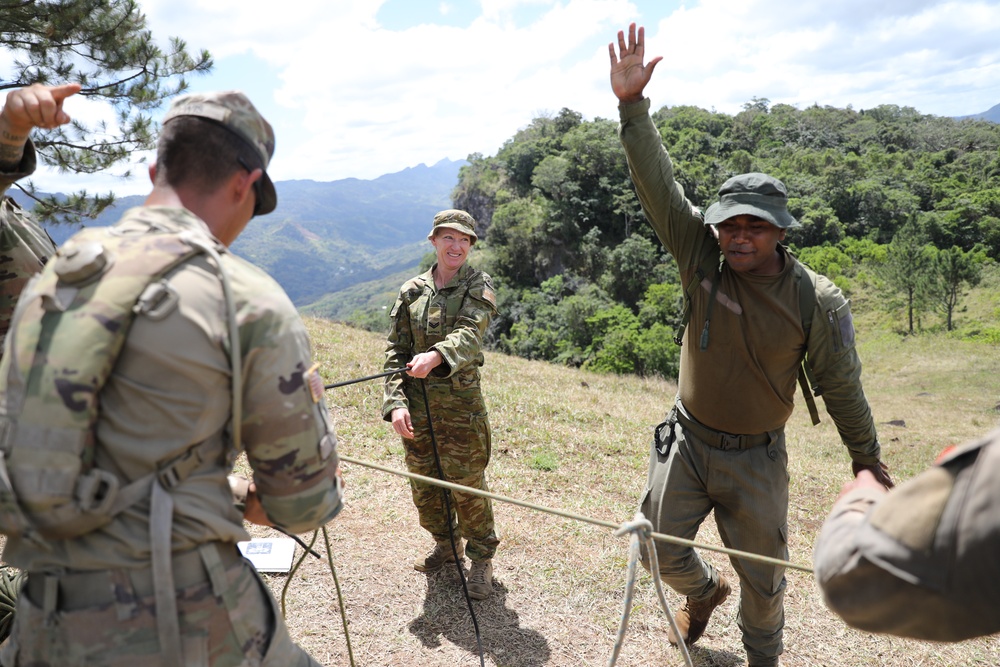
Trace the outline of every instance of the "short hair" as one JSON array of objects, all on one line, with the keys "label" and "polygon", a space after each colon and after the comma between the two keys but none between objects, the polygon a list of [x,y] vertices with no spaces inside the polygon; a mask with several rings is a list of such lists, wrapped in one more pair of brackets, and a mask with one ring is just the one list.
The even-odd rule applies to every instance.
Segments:
[{"label": "short hair", "polygon": [[208,194],[218,189],[236,170],[251,170],[261,167],[261,158],[255,149],[238,135],[217,122],[197,116],[180,116],[172,119],[162,127],[157,146],[157,163],[156,183],[169,185],[174,188],[182,186],[192,187],[202,194]]}]

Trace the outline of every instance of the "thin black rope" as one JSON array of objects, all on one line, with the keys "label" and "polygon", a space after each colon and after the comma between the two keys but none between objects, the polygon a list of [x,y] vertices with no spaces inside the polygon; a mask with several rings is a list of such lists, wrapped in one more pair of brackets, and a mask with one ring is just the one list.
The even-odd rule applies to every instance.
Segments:
[{"label": "thin black rope", "polygon": [[276,526],[270,526],[275,530],[292,539],[303,549],[318,559],[322,560],[322,556],[314,550],[303,540],[299,537]]},{"label": "thin black rope", "polygon": [[[478,621],[473,607],[461,561],[458,556],[453,524],[449,490],[441,486],[442,496],[444,500],[448,524],[449,534],[453,555],[462,585],[464,595],[474,627],[481,667],[485,667],[484,655]],[[420,382],[426,414],[427,422],[438,475],[441,481],[446,481],[440,459],[432,422],[430,406],[427,393],[425,380],[421,377]]]},{"label": "thin black rope", "polygon": [[406,366],[398,369],[395,369],[372,375],[331,384],[324,385],[324,389],[327,390],[370,380],[384,377],[403,372],[409,369]]}]

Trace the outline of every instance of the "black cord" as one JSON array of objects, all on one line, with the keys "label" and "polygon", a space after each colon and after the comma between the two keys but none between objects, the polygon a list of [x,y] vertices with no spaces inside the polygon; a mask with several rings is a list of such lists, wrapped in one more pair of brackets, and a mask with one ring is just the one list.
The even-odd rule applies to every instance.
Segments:
[{"label": "black cord", "polygon": [[326,390],[361,382],[388,376],[408,370],[407,366],[401,368],[395,369],[372,375],[360,378],[324,385],[324,389]]},{"label": "black cord", "polygon": [[[275,530],[294,540],[301,548],[322,561],[323,557],[308,545],[300,538],[296,535],[290,533],[276,526],[270,526]],[[315,535],[314,540],[315,542]]]},{"label": "black cord", "polygon": [[[452,550],[459,576],[462,582],[463,591],[474,627],[481,667],[485,667],[484,655],[478,621],[469,594],[466,580],[461,561],[458,556],[451,511],[450,492],[442,486],[441,489],[448,520],[448,527]],[[440,481],[446,481],[441,464],[431,418],[430,406],[427,393],[425,380],[421,379],[420,381],[426,413],[427,423],[438,474]]]},{"label": "black cord", "polygon": [[[456,541],[451,519],[452,515],[449,490],[441,486],[442,494],[448,519],[448,527],[453,556],[462,583],[463,591],[474,627],[481,667],[485,667],[485,663],[480,630],[469,593],[462,563],[458,556]],[[446,481],[441,463],[433,428],[430,408],[425,381],[421,378],[420,382],[425,408],[428,428],[431,440],[438,476],[441,481]],[[407,366],[364,377],[323,386],[325,390],[388,376],[407,371]],[[319,555],[297,537],[284,533],[294,539],[307,551],[316,557],[321,559]]]}]

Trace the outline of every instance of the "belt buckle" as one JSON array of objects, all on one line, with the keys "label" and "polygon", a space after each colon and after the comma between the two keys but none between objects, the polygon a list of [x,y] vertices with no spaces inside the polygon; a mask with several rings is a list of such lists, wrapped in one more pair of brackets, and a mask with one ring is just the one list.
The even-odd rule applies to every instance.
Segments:
[{"label": "belt buckle", "polygon": [[720,433],[719,446],[719,450],[726,451],[732,449],[741,449],[740,444],[741,436],[724,433]]}]

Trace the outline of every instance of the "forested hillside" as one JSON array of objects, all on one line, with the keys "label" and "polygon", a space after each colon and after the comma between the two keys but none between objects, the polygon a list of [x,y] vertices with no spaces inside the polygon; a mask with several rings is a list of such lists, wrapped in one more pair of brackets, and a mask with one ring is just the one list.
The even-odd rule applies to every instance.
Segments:
[{"label": "forested hillside", "polygon": [[[912,334],[923,327],[960,328],[958,335],[1000,337],[995,303],[978,322],[959,317],[967,289],[994,272],[1000,251],[1000,129],[993,122],[922,115],[911,108],[888,105],[862,110],[814,106],[803,110],[755,98],[734,116],[689,106],[663,107],[653,117],[676,165],[676,176],[694,203],[704,208],[713,202],[718,186],[733,174],[764,171],[783,179],[790,193],[790,210],[804,225],[790,233],[786,242],[803,261],[834,279],[849,295],[864,294],[867,308],[884,308],[893,315],[895,329]],[[486,233],[471,260],[496,279],[500,313],[488,335],[491,347],[521,356],[622,373],[675,375],[678,354],[673,339],[680,293],[676,269],[644,220],[616,133],[617,119],[582,120],[581,115],[564,108],[558,115],[537,118],[514,136],[491,158],[475,154],[461,171],[453,202],[474,214]]]}]

